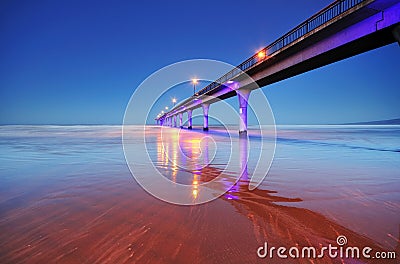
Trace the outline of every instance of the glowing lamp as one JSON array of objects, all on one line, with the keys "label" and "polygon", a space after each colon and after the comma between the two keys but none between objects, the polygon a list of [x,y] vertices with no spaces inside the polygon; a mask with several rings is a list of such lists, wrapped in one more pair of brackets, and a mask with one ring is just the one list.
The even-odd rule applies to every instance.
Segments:
[{"label": "glowing lamp", "polygon": [[261,52],[260,50],[257,54],[257,56],[260,60],[265,59],[266,55],[266,53],[263,49]]}]

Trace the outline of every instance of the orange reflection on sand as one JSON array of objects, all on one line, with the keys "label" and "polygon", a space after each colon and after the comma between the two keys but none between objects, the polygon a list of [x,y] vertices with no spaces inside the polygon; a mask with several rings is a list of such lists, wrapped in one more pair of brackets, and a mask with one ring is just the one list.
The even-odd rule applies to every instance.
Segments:
[{"label": "orange reflection on sand", "polygon": [[199,193],[198,188],[198,176],[197,174],[193,174],[193,178],[192,185],[193,189],[192,192],[193,198],[195,199],[197,198]]},{"label": "orange reflection on sand", "polygon": [[173,137],[172,152],[172,163],[171,161],[172,180],[174,182],[176,182],[176,178],[178,171],[179,167],[178,166],[178,155],[179,145],[176,143],[178,142],[177,137]]}]

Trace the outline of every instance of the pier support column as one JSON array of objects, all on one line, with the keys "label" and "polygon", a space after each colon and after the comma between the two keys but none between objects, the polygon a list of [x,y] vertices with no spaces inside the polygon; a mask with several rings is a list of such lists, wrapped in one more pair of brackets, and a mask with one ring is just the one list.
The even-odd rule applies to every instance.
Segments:
[{"label": "pier support column", "polygon": [[394,29],[392,33],[399,45],[400,47],[400,25],[397,25]]},{"label": "pier support column", "polygon": [[241,175],[241,179],[247,181],[248,179],[248,138],[246,137],[239,137],[239,155],[240,161]]},{"label": "pier support column", "polygon": [[246,133],[247,133],[247,123],[248,125],[247,118],[247,111],[248,101],[250,94],[251,90],[244,89],[242,90],[238,90],[236,91],[238,96],[239,102],[239,114],[240,118],[239,123],[239,134]]},{"label": "pier support column", "polygon": [[188,110],[187,112],[188,116],[188,129],[192,129],[192,110]]},{"label": "pier support column", "polygon": [[175,115],[174,114],[173,119],[174,127],[178,126],[177,125],[177,116]]},{"label": "pier support column", "polygon": [[183,113],[179,113],[179,124],[180,128],[183,128]]},{"label": "pier support column", "polygon": [[203,112],[204,119],[203,124],[203,131],[208,131],[208,116],[209,108],[210,104],[202,104]]}]

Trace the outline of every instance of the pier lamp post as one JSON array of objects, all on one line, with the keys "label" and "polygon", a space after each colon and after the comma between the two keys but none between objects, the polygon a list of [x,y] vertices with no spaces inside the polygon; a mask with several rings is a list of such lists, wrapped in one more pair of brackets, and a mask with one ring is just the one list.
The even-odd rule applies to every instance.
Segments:
[{"label": "pier lamp post", "polygon": [[177,99],[175,98],[172,99],[173,106],[175,106],[175,105],[177,101]]},{"label": "pier lamp post", "polygon": [[198,82],[198,80],[196,79],[192,79],[193,89],[193,95],[195,95],[195,89],[196,85]]}]

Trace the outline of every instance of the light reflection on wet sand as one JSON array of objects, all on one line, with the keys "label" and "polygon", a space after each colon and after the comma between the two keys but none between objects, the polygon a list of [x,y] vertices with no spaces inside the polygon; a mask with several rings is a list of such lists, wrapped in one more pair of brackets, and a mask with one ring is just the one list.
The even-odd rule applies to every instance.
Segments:
[{"label": "light reflection on wet sand", "polygon": [[[222,197],[212,202],[197,206],[178,206],[159,201],[145,192],[133,181],[123,160],[119,137],[112,133],[115,129],[96,129],[95,140],[70,137],[67,133],[56,140],[64,142],[59,146],[45,145],[51,138],[44,141],[35,137],[13,138],[3,137],[7,150],[7,155],[1,156],[4,166],[2,170],[0,201],[0,263],[24,262],[97,263],[243,263],[267,262],[257,258],[256,249],[266,241],[273,246],[299,246],[335,244],[336,235],[346,235],[351,246],[369,246],[378,250],[390,250],[383,243],[350,228],[321,213],[325,202],[322,198],[316,210],[305,209],[301,206],[307,204],[310,194],[302,196],[300,192],[292,191],[293,195],[283,195],[279,189],[298,190],[305,188],[284,180],[273,178],[280,168],[272,167],[271,183],[266,179],[261,187],[252,192],[247,189],[252,170],[252,162],[246,163],[248,140],[235,139],[234,143],[239,144],[240,152],[236,155],[238,171],[242,171],[240,180]],[[150,134],[155,140],[153,155],[157,168],[173,181],[192,185],[193,200],[199,197],[198,185],[221,176],[218,182],[221,188],[235,180],[236,175],[222,174],[225,156],[214,149],[211,141],[196,142],[196,137],[202,137],[202,133],[194,131],[188,143],[204,145],[187,147],[185,155],[198,157],[202,164],[191,164],[189,159],[185,160],[194,170],[184,170],[178,166],[178,160],[183,160],[174,142],[185,139],[172,138],[163,152],[157,128],[152,128]],[[387,199],[392,211],[399,212],[399,206],[396,199]],[[317,263],[341,263],[340,259],[333,260],[326,258]],[[31,160],[38,155],[56,160],[52,163],[47,160]],[[66,157],[57,158],[56,153],[63,146]],[[351,202],[353,198],[349,196],[338,201]],[[19,168],[19,159],[29,160]],[[48,148],[46,155],[40,147],[42,144]],[[390,239],[394,241],[399,238],[395,232]],[[291,262],[309,263],[308,259]],[[335,193],[330,187],[326,187],[326,192]],[[370,206],[376,206],[373,202],[364,201]],[[22,151],[18,145],[29,146]],[[284,162],[278,157],[278,166]],[[216,136],[221,142],[225,139]],[[381,218],[380,224],[386,225]],[[12,148],[13,143],[17,150]]]}]

